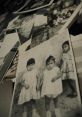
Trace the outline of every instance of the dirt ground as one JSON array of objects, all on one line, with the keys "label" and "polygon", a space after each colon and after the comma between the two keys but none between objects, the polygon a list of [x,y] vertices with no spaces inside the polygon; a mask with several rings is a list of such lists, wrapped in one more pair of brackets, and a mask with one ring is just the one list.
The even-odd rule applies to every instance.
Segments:
[{"label": "dirt ground", "polygon": [[[78,97],[74,97],[74,98],[67,97],[67,93],[71,91],[70,90],[69,88],[64,92],[62,92],[64,93],[60,95],[58,99],[58,104],[57,102],[58,107],[60,110],[60,115],[58,111],[57,116],[58,117],[81,117],[80,114],[79,104]],[[23,106],[19,106],[17,103],[17,96],[19,91],[17,90],[16,90],[15,94],[14,103],[13,104],[11,117],[24,117],[22,116],[23,112]],[[34,114],[33,117],[46,117],[45,103],[45,99],[41,99],[36,102],[37,104],[36,108],[37,112],[35,116]],[[28,111],[29,113],[29,115],[30,115],[32,111],[33,114],[33,110],[31,110],[30,106]],[[51,105],[51,108],[53,108],[53,102]],[[16,88],[19,89],[21,88],[18,88],[19,86]],[[38,112],[39,115],[37,115]],[[32,117],[30,116],[28,116],[28,117]]]}]

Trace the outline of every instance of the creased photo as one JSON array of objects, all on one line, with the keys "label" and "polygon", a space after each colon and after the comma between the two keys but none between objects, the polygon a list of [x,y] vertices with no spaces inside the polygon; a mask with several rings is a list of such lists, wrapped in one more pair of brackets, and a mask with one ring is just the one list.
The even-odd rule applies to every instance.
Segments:
[{"label": "creased photo", "polygon": [[69,34],[67,30],[64,31],[64,32],[58,35],[54,36],[49,40],[21,54],[19,52],[19,59],[16,77],[16,81],[14,91],[11,107],[10,112],[10,117],[81,117],[81,106],[80,93],[79,88],[78,81],[74,59],[73,53],[70,40]]}]

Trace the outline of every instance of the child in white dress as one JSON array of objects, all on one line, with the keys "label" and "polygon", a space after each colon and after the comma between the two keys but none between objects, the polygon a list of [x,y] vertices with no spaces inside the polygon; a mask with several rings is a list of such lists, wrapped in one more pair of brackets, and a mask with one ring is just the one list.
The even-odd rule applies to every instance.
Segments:
[{"label": "child in white dress", "polygon": [[63,54],[62,57],[62,64],[61,68],[63,75],[63,81],[62,79],[63,83],[63,86],[65,81],[65,85],[66,84],[70,87],[71,91],[69,94],[67,94],[68,97],[72,97],[72,98],[76,96],[77,96],[76,87],[75,83],[74,70],[73,65],[72,58],[70,50],[69,41],[65,41],[62,45]]},{"label": "child in white dress", "polygon": [[[46,61],[46,70],[44,72],[43,78],[43,82],[41,96],[44,97],[45,97],[45,101],[46,111],[47,117],[51,117],[54,112],[54,117],[56,117],[56,110],[57,106],[56,108],[57,100],[58,96],[62,93],[62,83],[61,79],[62,73],[61,75],[60,68],[56,65],[55,60],[55,58],[53,56],[49,56]],[[54,102],[54,106],[55,110],[53,110],[53,113],[50,107],[52,100]]]},{"label": "child in white dress", "polygon": [[21,81],[22,88],[20,93],[18,101],[18,105],[23,105],[24,106],[24,110],[23,117],[28,117],[28,113],[27,112],[29,108],[33,107],[34,109],[32,110],[37,111],[35,110],[36,102],[36,101],[38,98],[36,87],[37,87],[37,72],[35,68],[35,62],[34,58],[32,58],[28,60],[27,63],[26,68],[27,66],[27,70],[23,73]]}]

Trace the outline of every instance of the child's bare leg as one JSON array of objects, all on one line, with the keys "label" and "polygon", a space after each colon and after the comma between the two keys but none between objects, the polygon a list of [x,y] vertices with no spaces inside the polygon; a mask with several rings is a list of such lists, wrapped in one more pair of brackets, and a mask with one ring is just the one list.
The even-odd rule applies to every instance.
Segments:
[{"label": "child's bare leg", "polygon": [[58,108],[58,98],[56,98],[52,101],[54,101],[54,109],[55,117],[61,117],[60,108]]},{"label": "child's bare leg", "polygon": [[56,117],[55,111],[55,107],[54,100],[53,97],[50,102],[50,107],[51,113],[51,117]]},{"label": "child's bare leg", "polygon": [[23,117],[32,117],[32,106],[30,102],[28,102],[24,104],[24,106]]},{"label": "child's bare leg", "polygon": [[27,117],[27,106],[25,102],[24,106],[23,115],[23,117]]},{"label": "child's bare leg", "polygon": [[33,112],[32,117],[39,117],[39,115],[37,111],[36,102],[36,100],[32,100],[32,105],[33,111],[32,109]]},{"label": "child's bare leg", "polygon": [[47,97],[45,97],[45,103],[46,111],[46,115],[47,117],[51,117],[51,116],[50,103],[51,99]]},{"label": "child's bare leg", "polygon": [[27,117],[32,117],[32,106],[31,101],[30,101],[27,106],[28,106],[28,112]]},{"label": "child's bare leg", "polygon": [[76,86],[75,81],[76,80],[68,79],[67,81],[69,86],[71,90],[71,92],[66,96],[71,97],[72,97],[72,98],[77,96]]},{"label": "child's bare leg", "polygon": [[36,102],[33,100],[31,100],[32,106],[32,113],[33,111],[32,116],[32,117],[36,117]]}]

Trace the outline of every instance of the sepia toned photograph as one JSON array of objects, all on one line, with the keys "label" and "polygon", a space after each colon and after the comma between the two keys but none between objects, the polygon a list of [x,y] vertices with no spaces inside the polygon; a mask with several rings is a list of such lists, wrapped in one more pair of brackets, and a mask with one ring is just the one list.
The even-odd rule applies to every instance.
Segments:
[{"label": "sepia toned photograph", "polygon": [[[79,88],[78,81],[74,59],[72,48],[68,31],[66,29],[63,33],[67,35],[62,35],[62,33],[59,35],[54,36],[54,37],[47,41],[29,50],[24,52],[21,55],[19,52],[19,59],[17,68],[16,81],[14,90],[13,97],[10,110],[10,117],[58,117],[81,117],[81,102]],[[21,49],[24,50],[24,48]]]},{"label": "sepia toned photograph", "polygon": [[9,0],[1,0],[0,3],[0,117],[81,117],[82,115],[82,58],[82,4],[82,0],[13,0],[15,1]]}]

